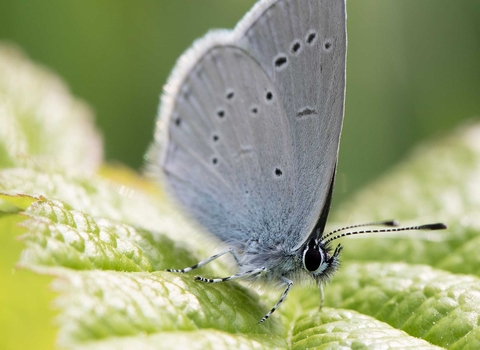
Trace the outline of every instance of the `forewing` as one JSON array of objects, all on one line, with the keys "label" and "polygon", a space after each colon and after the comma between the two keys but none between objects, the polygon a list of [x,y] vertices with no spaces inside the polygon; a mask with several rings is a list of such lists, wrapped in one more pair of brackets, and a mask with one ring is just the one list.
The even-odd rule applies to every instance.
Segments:
[{"label": "forewing", "polygon": [[296,242],[300,243],[312,230],[325,203],[337,159],[339,142],[343,119],[345,83],[346,39],[345,4],[344,0],[279,0],[259,2],[235,29],[238,45],[251,54],[274,83],[278,90],[290,125],[291,136],[294,144],[294,168],[288,170],[296,172],[295,178],[294,215],[291,228],[285,228]]}]

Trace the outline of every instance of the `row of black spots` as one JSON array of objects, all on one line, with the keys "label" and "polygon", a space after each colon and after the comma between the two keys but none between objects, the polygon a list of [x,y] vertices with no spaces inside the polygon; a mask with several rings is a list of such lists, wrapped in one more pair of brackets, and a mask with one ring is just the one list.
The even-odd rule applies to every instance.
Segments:
[{"label": "row of black spots", "polygon": [[[179,117],[177,116],[173,118],[174,123],[178,128],[182,123],[182,119]],[[213,142],[216,143],[220,141],[220,139],[219,135],[215,134],[212,137]],[[213,163],[216,164],[216,161]]]},{"label": "row of black spots", "polygon": [[[274,65],[276,70],[280,71],[286,68],[288,64],[288,58],[286,54],[281,53],[274,58]],[[300,54],[303,48],[302,42],[296,38],[290,46],[290,55],[296,56]],[[306,34],[305,41],[308,46],[314,46],[318,38],[317,31],[311,30]],[[326,39],[323,44],[324,51],[330,52],[333,46],[333,39]]]},{"label": "row of black spots", "polygon": [[[280,52],[274,59],[274,66],[277,71],[280,71],[286,68],[288,64],[288,58],[286,54]],[[303,48],[302,42],[296,38],[290,45],[290,55],[296,56],[300,54]],[[305,41],[308,45],[313,46],[317,39],[317,34],[315,31],[311,31],[306,35]]]},{"label": "row of black spots", "polygon": [[[234,91],[229,89],[230,90],[227,90],[226,96],[227,100],[231,100],[233,99],[235,95]],[[272,100],[273,99],[273,95],[271,91],[267,91],[265,96],[268,101]],[[224,115],[224,111],[222,110],[220,110],[216,113],[221,117],[225,116]]]},{"label": "row of black spots", "polygon": [[[288,56],[284,53],[279,53],[274,59],[274,66],[277,71],[281,71],[288,66]],[[301,52],[303,48],[302,42],[296,38],[290,45],[290,55],[294,56],[298,56]],[[317,35],[315,32],[310,32],[310,34],[306,36],[306,41],[309,45],[313,45],[315,43]]]},{"label": "row of black spots", "polygon": [[[256,104],[252,104],[254,105],[251,105],[249,110],[251,115],[253,116],[257,116],[259,113],[260,112],[260,108]],[[270,103],[273,99],[273,93],[270,91],[266,91],[265,96],[265,102]]]},{"label": "row of black spots", "polygon": [[[323,43],[323,49],[324,51],[329,52],[333,49],[333,39],[329,38],[326,38]],[[307,35],[307,43],[313,46],[317,40],[317,34],[313,31]]]},{"label": "row of black spots", "polygon": [[[218,110],[217,108],[216,114],[218,118],[223,118],[226,116],[226,112],[225,109],[221,108],[219,108]],[[265,98],[266,102],[271,102],[273,99],[273,94],[272,92],[268,90],[265,94]],[[259,107],[256,105],[252,105],[250,108],[250,113],[253,115],[257,115],[259,112]],[[233,95],[235,93],[232,91],[227,94],[227,99],[229,95]]]},{"label": "row of black spots", "polygon": [[[177,103],[183,103],[185,100],[187,104],[191,104],[191,98],[193,95],[191,86],[187,83],[186,83],[184,84],[183,84],[179,92],[179,97],[177,97],[176,102]],[[175,113],[173,120],[176,126],[180,126],[181,125],[183,121],[181,117],[180,117]],[[195,72],[196,75],[200,77],[203,73],[203,69],[197,68]]]},{"label": "row of black spots", "polygon": [[[234,100],[235,96],[235,92],[232,88],[228,88],[225,93],[225,97],[227,102]],[[270,103],[273,99],[274,98],[273,94],[270,90],[266,90],[264,97],[265,98],[265,102]],[[215,113],[218,118],[224,118],[226,115],[226,110],[223,108],[218,108]],[[251,105],[250,110],[251,115],[257,115],[259,112],[259,107],[256,105]]]},{"label": "row of black spots", "polygon": [[[317,39],[317,33],[314,31],[312,31],[307,35],[306,39],[307,45],[308,43],[311,47],[312,46],[316,43]],[[324,51],[328,52],[332,50],[333,46],[333,39],[329,38],[326,38],[323,43],[323,47]]]}]

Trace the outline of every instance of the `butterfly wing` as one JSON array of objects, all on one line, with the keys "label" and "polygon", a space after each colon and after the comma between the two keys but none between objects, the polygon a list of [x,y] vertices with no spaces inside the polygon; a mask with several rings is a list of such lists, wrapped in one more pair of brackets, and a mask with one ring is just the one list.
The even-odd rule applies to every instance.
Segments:
[{"label": "butterfly wing", "polygon": [[195,45],[192,52],[186,54],[185,62],[195,62],[180,80],[174,80],[165,98],[172,109],[160,117],[165,119],[166,141],[160,161],[169,186],[180,201],[194,218],[220,239],[228,242],[245,241],[246,236],[260,235],[264,232],[289,220],[290,206],[285,206],[283,196],[293,197],[294,174],[285,174],[285,169],[293,167],[293,152],[289,122],[285,114],[275,86],[255,60],[243,50],[224,41],[219,43],[224,33],[211,34]]},{"label": "butterfly wing", "polygon": [[159,118],[155,149],[162,149],[155,162],[161,165],[167,183],[176,197],[199,222],[220,239],[229,242],[241,241],[254,237],[281,243],[280,237],[288,237],[289,242],[301,242],[312,229],[326,201],[336,162],[343,115],[345,76],[345,6],[343,0],[267,0],[259,2],[239,24],[233,32],[214,32],[199,41],[179,61],[166,87]]},{"label": "butterfly wing", "polygon": [[[314,227],[325,205],[329,206],[328,192],[332,183],[336,164],[344,111],[346,52],[346,16],[344,0],[281,0],[259,2],[237,26],[238,45],[250,53],[259,63],[278,89],[289,123],[294,146],[294,167],[296,171],[295,185],[294,210],[295,216],[288,231],[300,245]],[[326,220],[325,214],[320,220]],[[319,225],[323,229],[324,222]]]}]

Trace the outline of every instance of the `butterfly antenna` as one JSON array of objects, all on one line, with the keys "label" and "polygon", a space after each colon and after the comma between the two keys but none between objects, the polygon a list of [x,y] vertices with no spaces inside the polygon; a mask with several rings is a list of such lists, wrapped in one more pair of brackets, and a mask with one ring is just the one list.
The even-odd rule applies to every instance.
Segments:
[{"label": "butterfly antenna", "polygon": [[396,220],[384,220],[386,221],[371,222],[369,223],[359,224],[348,226],[341,228],[335,230],[322,237],[322,241],[333,235],[339,232],[355,228],[367,226],[388,226],[395,227],[399,225],[399,222]]},{"label": "butterfly antenna", "polygon": [[[381,229],[365,230],[349,232],[343,233],[332,237],[322,242],[326,245],[331,242],[337,239],[347,236],[362,234],[374,233],[395,232],[403,231],[418,230],[440,230],[448,228],[445,224],[441,223],[437,223],[433,224],[430,224],[415,226],[395,228],[385,229]],[[357,225],[360,226],[367,226],[365,225]],[[331,234],[326,235],[331,237]]]}]

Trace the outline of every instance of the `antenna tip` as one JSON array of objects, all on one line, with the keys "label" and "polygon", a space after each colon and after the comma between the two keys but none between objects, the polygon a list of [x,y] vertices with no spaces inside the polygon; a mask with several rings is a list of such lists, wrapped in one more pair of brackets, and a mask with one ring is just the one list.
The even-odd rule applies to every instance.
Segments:
[{"label": "antenna tip", "polygon": [[437,223],[433,224],[428,224],[420,226],[419,229],[424,230],[439,230],[446,229],[447,227],[445,224],[441,223]]},{"label": "antenna tip", "polygon": [[399,221],[395,220],[386,220],[388,221],[384,221],[383,224],[387,226],[395,226],[393,227],[399,226]]}]

